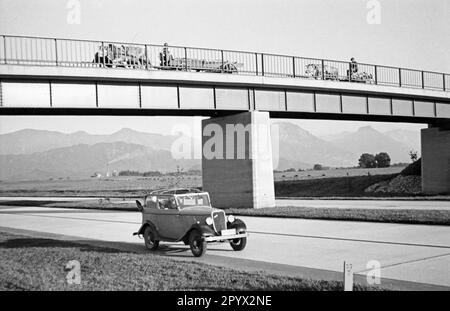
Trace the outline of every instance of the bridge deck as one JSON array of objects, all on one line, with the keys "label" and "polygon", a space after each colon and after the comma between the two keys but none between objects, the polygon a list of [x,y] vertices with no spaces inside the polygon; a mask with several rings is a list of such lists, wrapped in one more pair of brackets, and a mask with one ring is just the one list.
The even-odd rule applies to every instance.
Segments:
[{"label": "bridge deck", "polygon": [[[129,63],[107,65],[104,58],[98,59],[99,46],[118,46],[119,43],[4,36],[0,43],[0,114],[32,114],[36,113],[57,114],[200,115],[208,116],[253,110],[269,111],[273,117],[290,118],[310,118],[394,121],[433,123],[450,119],[450,76],[445,74],[374,65],[358,64],[360,73],[365,73],[365,79],[347,76],[350,63],[276,55],[244,52],[171,47],[171,51],[178,60],[167,67],[157,63],[160,46],[129,44],[121,44],[123,51],[119,58]],[[321,75],[307,70],[311,64],[319,66]],[[138,57],[130,49],[146,52]],[[335,76],[327,74],[333,71]]]}]

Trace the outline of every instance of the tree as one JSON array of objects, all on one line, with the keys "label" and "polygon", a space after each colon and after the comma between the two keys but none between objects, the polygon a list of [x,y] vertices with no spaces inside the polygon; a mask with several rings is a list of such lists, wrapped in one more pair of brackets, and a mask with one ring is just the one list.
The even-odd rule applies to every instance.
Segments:
[{"label": "tree", "polygon": [[390,165],[391,158],[390,157],[386,152],[380,152],[382,153],[378,153],[375,157],[376,163],[379,168],[385,167],[389,167]]},{"label": "tree", "polygon": [[377,165],[377,163],[374,155],[366,153],[363,153],[359,159],[359,166],[362,168],[375,168]]},{"label": "tree", "polygon": [[315,164],[313,168],[315,170],[322,170],[323,168],[321,164]]},{"label": "tree", "polygon": [[418,157],[418,152],[414,150],[410,150],[409,153],[410,158],[413,163],[417,161]]}]

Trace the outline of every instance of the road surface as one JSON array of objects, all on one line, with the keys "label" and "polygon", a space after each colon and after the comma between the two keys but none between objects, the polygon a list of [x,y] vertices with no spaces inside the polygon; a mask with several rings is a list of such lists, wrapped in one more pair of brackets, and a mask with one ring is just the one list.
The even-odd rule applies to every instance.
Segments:
[{"label": "road surface", "polygon": [[[427,288],[427,284],[450,287],[450,226],[435,226],[316,220],[246,217],[240,217],[247,223],[250,235],[246,250],[235,253],[227,243],[209,245],[206,257],[199,259],[193,258],[188,248],[181,243],[164,243],[159,254],[179,259],[203,261],[207,263],[274,272],[278,272],[315,278],[340,278],[344,260],[351,262],[355,271],[364,275],[367,271],[369,262],[375,260],[380,263],[382,281],[398,280],[407,285],[412,281],[415,289]],[[139,228],[141,220],[141,213],[55,208],[0,206],[0,230],[24,230],[34,235],[49,234],[56,238],[82,240],[89,239],[126,245],[134,250],[145,251],[142,240],[130,234]]]}]

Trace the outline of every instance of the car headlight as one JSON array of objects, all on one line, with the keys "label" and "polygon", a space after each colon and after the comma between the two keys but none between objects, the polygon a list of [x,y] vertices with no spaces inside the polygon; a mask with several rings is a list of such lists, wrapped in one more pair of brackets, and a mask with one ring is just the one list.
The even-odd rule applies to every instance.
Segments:
[{"label": "car headlight", "polygon": [[227,219],[229,220],[227,221],[231,223],[235,221],[235,217],[232,215],[228,215]]},{"label": "car headlight", "polygon": [[206,220],[206,224],[208,225],[212,225],[213,223],[213,221],[211,217],[207,217]]}]

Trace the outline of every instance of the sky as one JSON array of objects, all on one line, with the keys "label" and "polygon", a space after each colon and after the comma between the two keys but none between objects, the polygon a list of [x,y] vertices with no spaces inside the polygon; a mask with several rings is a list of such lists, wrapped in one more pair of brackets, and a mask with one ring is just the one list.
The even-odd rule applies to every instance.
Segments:
[{"label": "sky", "polygon": [[[450,72],[450,0],[347,0],[343,1],[329,0],[162,0],[113,0],[0,0],[0,34],[37,36],[160,44],[164,42],[175,45],[243,50],[342,60],[354,57],[360,62],[371,63],[444,72]],[[178,122],[197,123],[199,119],[150,117],[145,118],[85,117],[0,117],[0,134],[24,128],[36,128],[71,132],[79,130],[95,133],[101,131],[109,133],[124,127],[128,127],[149,132],[163,132]],[[351,130],[371,123],[310,120],[298,120],[293,122],[317,135],[322,135]],[[374,123],[373,126],[382,132],[395,128],[419,129],[425,125]],[[70,19],[74,7],[80,7],[79,19]],[[374,3],[380,3],[379,15],[372,15]],[[101,118],[102,127],[97,126]]]}]

